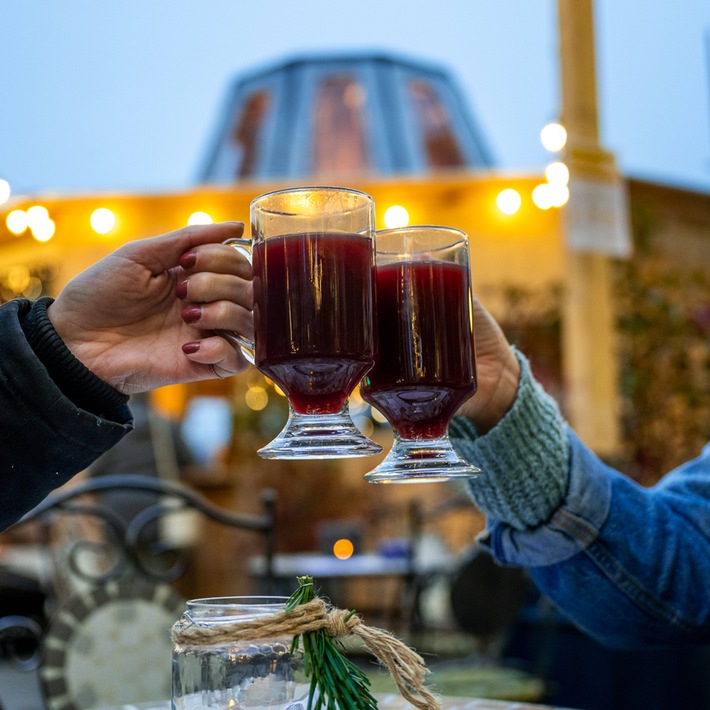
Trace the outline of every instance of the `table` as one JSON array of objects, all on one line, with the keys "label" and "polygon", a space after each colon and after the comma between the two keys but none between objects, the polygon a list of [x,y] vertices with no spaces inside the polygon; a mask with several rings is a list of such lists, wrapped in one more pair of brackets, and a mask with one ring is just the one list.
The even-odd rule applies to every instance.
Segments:
[{"label": "table", "polygon": [[[449,568],[451,561],[447,559],[425,560],[416,559],[413,561],[406,557],[387,556],[374,553],[355,554],[346,559],[338,559],[332,554],[304,552],[306,553],[277,553],[273,559],[273,571],[276,578],[294,581],[297,576],[306,575],[314,576],[315,580],[354,577],[405,576],[413,573],[420,574],[442,572]],[[248,561],[248,569],[251,575],[260,576],[265,573],[265,560],[263,556],[255,556]]]}]

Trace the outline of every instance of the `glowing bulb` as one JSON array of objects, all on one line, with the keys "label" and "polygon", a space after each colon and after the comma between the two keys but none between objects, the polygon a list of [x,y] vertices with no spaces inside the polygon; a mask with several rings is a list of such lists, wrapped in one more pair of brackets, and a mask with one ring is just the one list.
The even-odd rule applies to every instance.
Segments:
[{"label": "glowing bulb", "polygon": [[550,184],[550,205],[557,208],[564,206],[569,201],[569,190],[566,185],[554,184]]},{"label": "glowing bulb", "polygon": [[544,173],[549,184],[566,186],[568,184],[570,175],[569,169],[565,163],[558,161],[550,163],[546,168]]},{"label": "glowing bulb", "polygon": [[6,277],[7,283],[12,290],[17,293],[21,293],[30,286],[31,275],[28,268],[25,266],[16,266],[11,268]]},{"label": "glowing bulb", "polygon": [[40,205],[34,205],[27,210],[27,221],[30,228],[34,229],[34,226],[39,225],[49,220],[49,214],[47,209]]},{"label": "glowing bulb", "polygon": [[496,202],[498,208],[503,214],[512,215],[519,211],[522,202],[520,194],[514,189],[509,188],[503,190],[497,195]]},{"label": "glowing bulb", "polygon": [[45,219],[47,220],[40,221],[30,225],[33,237],[40,242],[47,242],[52,238],[55,232],[56,226],[54,221],[50,219]]},{"label": "glowing bulb", "polygon": [[106,208],[98,208],[91,213],[90,223],[95,232],[99,234],[107,234],[114,228],[116,221],[115,215],[112,211]]},{"label": "glowing bulb", "polygon": [[344,538],[336,541],[333,546],[333,553],[336,558],[343,560],[350,558],[354,552],[354,544],[348,539]]},{"label": "glowing bulb", "polygon": [[532,191],[532,198],[535,205],[542,210],[546,210],[552,208],[552,189],[551,185],[547,183],[537,185]]},{"label": "glowing bulb", "polygon": [[193,225],[212,224],[213,220],[211,216],[205,212],[198,211],[191,214],[188,219],[187,224],[191,226]]},{"label": "glowing bulb", "polygon": [[267,406],[269,398],[268,394],[264,388],[260,386],[253,386],[248,388],[245,394],[245,401],[248,407],[254,411],[261,411]]},{"label": "glowing bulb", "polygon": [[23,210],[17,209],[9,213],[6,218],[6,225],[9,231],[17,235],[22,234],[28,227],[27,213]]},{"label": "glowing bulb", "polygon": [[8,201],[11,195],[11,190],[10,185],[8,181],[0,178],[0,204],[3,204]]},{"label": "glowing bulb", "polygon": [[564,148],[567,138],[567,133],[565,127],[556,122],[552,122],[543,127],[540,134],[540,137],[543,147],[550,152],[559,152]]},{"label": "glowing bulb", "polygon": [[386,227],[390,229],[404,227],[409,224],[409,215],[407,209],[400,205],[395,205],[388,207],[384,214],[384,223]]}]

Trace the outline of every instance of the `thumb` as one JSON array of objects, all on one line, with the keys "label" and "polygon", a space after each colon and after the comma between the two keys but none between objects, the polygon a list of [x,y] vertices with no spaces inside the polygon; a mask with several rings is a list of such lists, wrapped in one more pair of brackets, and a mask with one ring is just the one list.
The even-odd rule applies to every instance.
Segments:
[{"label": "thumb", "polygon": [[190,249],[204,244],[215,243],[220,243],[228,239],[241,237],[244,232],[244,224],[240,222],[223,222],[215,224],[188,226],[163,235],[137,240],[125,245],[116,251],[116,255],[140,264],[155,274],[161,273],[177,266],[179,258]]}]

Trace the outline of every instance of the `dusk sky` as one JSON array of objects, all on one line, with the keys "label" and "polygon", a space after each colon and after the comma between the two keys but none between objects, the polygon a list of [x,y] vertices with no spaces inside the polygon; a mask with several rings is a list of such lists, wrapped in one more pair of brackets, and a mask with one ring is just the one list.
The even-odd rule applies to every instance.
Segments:
[{"label": "dusk sky", "polygon": [[[540,171],[549,157],[540,145],[539,130],[559,112],[556,2],[552,0],[360,0],[348,3],[334,1],[238,0],[124,0],[114,3],[92,0],[0,0],[0,58],[3,98],[0,114],[0,176],[10,181],[16,193],[177,190],[193,183],[214,133],[230,82],[240,75],[302,54],[374,50],[434,64],[449,71],[464,93],[488,141],[498,165],[507,171]],[[675,3],[602,0],[596,3],[597,49],[602,145],[615,153],[624,174],[705,191],[710,190],[710,6],[709,0],[681,0]]]}]

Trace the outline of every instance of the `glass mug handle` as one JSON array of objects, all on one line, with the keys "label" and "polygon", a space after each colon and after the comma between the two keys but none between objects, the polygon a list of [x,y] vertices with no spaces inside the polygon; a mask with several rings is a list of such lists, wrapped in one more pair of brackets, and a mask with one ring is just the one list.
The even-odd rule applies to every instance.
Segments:
[{"label": "glass mug handle", "polygon": [[[230,343],[234,347],[239,349],[247,360],[253,365],[255,361],[255,346],[254,342],[235,332],[226,330],[217,330],[216,332]],[[225,240],[223,244],[231,246],[246,258],[252,264],[252,241],[248,238],[236,237]]]}]

